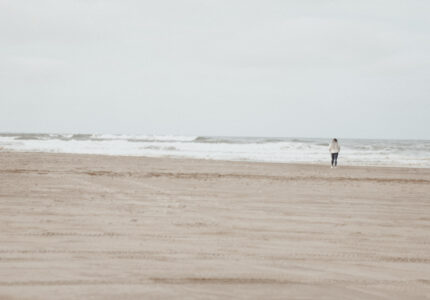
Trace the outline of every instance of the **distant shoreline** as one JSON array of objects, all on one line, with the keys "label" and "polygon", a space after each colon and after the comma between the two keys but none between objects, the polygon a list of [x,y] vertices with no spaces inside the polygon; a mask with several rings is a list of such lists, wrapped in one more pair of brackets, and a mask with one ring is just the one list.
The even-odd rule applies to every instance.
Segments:
[{"label": "distant shoreline", "polygon": [[[82,157],[121,158],[157,160],[189,161],[198,162],[220,162],[238,164],[243,164],[272,165],[306,167],[312,166],[330,169],[330,162],[327,158],[327,163],[311,162],[273,162],[255,161],[237,160],[190,158],[186,157],[151,156],[137,155],[120,155],[102,154],[80,153],[45,152],[27,151],[29,152],[21,151],[14,151],[2,150],[0,147],[0,156],[2,153],[15,154],[38,155],[45,156],[43,155],[54,156],[73,156]],[[401,165],[397,166],[383,165],[349,165],[340,163],[336,169],[331,170],[332,172],[336,172],[336,170],[345,169],[369,169],[367,168],[376,169],[380,168],[385,169],[416,170],[430,170],[430,167],[425,167],[407,166]]]}]

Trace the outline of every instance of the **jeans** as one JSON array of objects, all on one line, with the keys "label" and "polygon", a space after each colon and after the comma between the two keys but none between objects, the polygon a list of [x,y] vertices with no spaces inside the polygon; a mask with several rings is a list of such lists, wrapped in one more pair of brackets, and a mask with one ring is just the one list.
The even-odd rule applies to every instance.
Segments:
[{"label": "jeans", "polygon": [[337,166],[337,163],[338,153],[331,153],[332,160],[331,161],[331,165],[333,166]]}]

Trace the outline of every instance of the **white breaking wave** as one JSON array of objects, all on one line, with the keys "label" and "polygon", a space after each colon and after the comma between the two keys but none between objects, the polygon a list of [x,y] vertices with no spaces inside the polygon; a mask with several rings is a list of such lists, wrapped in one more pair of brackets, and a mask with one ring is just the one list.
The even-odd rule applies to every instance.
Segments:
[{"label": "white breaking wave", "polygon": [[[68,153],[162,157],[168,157],[247,161],[298,163],[328,163],[330,158],[328,150],[329,139],[279,138],[249,137],[216,137],[138,135],[90,134],[9,134],[0,134],[0,150],[5,151]],[[340,139],[341,151],[338,163],[346,165],[372,165],[395,166],[430,167],[430,141],[380,140],[374,140]]]},{"label": "white breaking wave", "polygon": [[94,139],[107,140],[124,140],[147,141],[176,141],[181,142],[192,141],[196,139],[197,137],[184,136],[162,135],[164,136],[150,135],[123,135],[103,134],[94,134],[90,136]]}]

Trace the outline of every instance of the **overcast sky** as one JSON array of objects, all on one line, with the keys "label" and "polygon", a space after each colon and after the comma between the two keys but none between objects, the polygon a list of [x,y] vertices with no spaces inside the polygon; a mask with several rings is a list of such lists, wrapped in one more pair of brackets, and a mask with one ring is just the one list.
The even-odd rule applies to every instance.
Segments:
[{"label": "overcast sky", "polygon": [[258,136],[279,136],[377,138],[430,138],[430,1],[396,0],[379,1],[269,0],[157,0],[149,1],[115,0],[0,0],[0,132],[56,132]]}]

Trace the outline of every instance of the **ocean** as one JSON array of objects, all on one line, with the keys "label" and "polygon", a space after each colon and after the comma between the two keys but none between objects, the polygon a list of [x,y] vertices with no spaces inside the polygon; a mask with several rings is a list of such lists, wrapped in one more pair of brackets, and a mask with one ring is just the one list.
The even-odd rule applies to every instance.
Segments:
[{"label": "ocean", "polygon": [[[37,152],[92,154],[135,156],[188,158],[241,161],[292,163],[322,163],[329,164],[330,158],[328,147],[330,139],[314,138],[250,137],[237,137],[145,135],[95,134],[48,134],[26,133],[0,133],[0,151]],[[341,150],[339,157],[339,165],[393,166],[410,167],[430,167],[430,140],[382,140],[360,139],[339,139]]]}]

